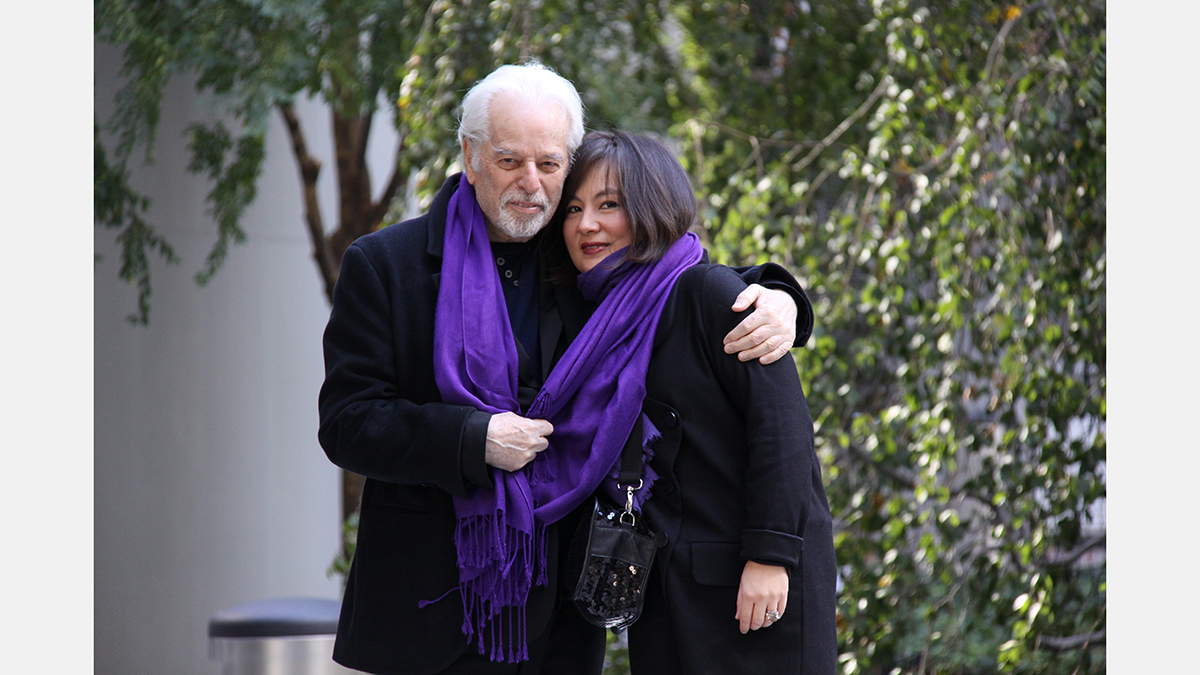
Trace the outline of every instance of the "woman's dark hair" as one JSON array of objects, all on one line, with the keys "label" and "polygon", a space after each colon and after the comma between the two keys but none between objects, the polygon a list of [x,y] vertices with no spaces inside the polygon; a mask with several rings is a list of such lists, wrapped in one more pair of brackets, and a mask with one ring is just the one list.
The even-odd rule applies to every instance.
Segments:
[{"label": "woman's dark hair", "polygon": [[649,137],[621,131],[594,131],[587,134],[573,157],[571,169],[565,181],[559,205],[550,224],[555,230],[552,235],[555,246],[566,252],[562,231],[567,206],[591,171],[600,168],[606,170],[619,188],[621,202],[630,224],[632,242],[625,259],[641,263],[657,262],[670,246],[683,236],[694,223],[697,209],[695,194],[690,179],[674,154],[660,142]]}]

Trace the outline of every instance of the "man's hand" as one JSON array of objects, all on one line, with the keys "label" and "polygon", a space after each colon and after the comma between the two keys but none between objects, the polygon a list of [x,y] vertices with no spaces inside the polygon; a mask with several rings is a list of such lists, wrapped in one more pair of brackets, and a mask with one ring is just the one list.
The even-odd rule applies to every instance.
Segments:
[{"label": "man's hand", "polygon": [[734,618],[739,621],[739,629],[742,634],[771,625],[782,617],[786,610],[789,579],[787,569],[782,566],[761,564],[748,560],[745,564],[737,596],[737,611]]},{"label": "man's hand", "polygon": [[548,421],[527,419],[511,412],[507,412],[491,416],[488,426],[485,453],[485,464],[511,472],[519,470],[535,458],[537,454],[549,447],[547,438],[553,431],[553,427]]},{"label": "man's hand", "polygon": [[740,312],[754,305],[755,310],[733,329],[724,339],[724,351],[729,354],[737,353],[739,360],[744,362],[757,358],[764,365],[777,361],[793,346],[796,335],[797,306],[794,299],[787,291],[767,289],[757,284],[752,284],[738,295],[732,308],[733,312]]}]

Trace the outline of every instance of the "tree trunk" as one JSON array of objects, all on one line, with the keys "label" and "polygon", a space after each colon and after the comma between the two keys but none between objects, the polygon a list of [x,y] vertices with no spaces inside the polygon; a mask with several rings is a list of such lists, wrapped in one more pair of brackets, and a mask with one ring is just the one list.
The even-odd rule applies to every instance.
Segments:
[{"label": "tree trunk", "polygon": [[[313,257],[323,282],[326,298],[331,304],[343,254],[354,240],[377,229],[397,192],[405,186],[407,177],[399,172],[399,156],[404,147],[404,136],[400,140],[396,153],[396,164],[386,187],[378,202],[372,202],[370,174],[365,161],[367,145],[373,115],[371,111],[353,117],[334,111],[333,122],[339,201],[339,228],[330,235],[326,236],[317,193],[317,183],[321,168],[321,162],[310,155],[298,117],[292,105],[282,104],[280,109],[290,136],[300,175],[306,224],[313,247]],[[341,501],[342,522],[346,522],[360,508],[364,477],[342,470]],[[343,554],[349,557],[349,551],[344,549]]]}]

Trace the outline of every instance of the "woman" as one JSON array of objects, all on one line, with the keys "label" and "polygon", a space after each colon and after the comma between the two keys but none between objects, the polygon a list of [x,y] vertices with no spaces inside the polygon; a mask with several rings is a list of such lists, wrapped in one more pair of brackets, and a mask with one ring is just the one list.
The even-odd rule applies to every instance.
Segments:
[{"label": "woman", "polygon": [[[561,241],[579,273],[579,287],[601,305],[591,321],[616,321],[631,313],[652,327],[642,412],[659,437],[647,445],[649,485],[640,492],[645,517],[669,542],[658,552],[642,618],[630,628],[631,667],[634,675],[759,673],[821,675],[834,672],[836,656],[835,599],[836,577],[830,514],[813,445],[813,427],[791,355],[769,366],[742,362],[722,350],[721,338],[741,319],[726,309],[746,284],[723,266],[700,264],[702,250],[695,235],[687,232],[695,217],[695,196],[686,172],[666,148],[651,139],[620,132],[593,132],[583,139],[566,182],[556,224],[561,224]],[[661,299],[654,303],[636,295],[634,275],[653,273]],[[645,500],[651,486],[655,497]]]}]

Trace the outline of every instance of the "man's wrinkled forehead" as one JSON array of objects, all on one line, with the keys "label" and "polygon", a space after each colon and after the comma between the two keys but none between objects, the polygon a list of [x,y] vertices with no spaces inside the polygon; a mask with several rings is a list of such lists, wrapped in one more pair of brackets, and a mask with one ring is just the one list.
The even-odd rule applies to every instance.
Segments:
[{"label": "man's wrinkled forehead", "polygon": [[564,162],[568,157],[570,126],[568,116],[561,106],[550,100],[537,104],[499,93],[491,101],[487,112],[490,147],[496,153],[555,155]]}]

